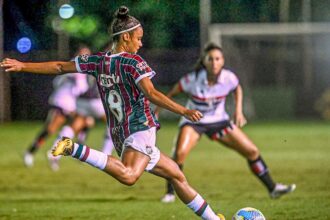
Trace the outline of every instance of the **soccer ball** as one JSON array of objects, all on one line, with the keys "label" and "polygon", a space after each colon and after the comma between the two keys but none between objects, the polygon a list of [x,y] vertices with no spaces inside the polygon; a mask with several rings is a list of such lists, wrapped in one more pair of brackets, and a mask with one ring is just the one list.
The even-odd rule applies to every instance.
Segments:
[{"label": "soccer ball", "polygon": [[233,216],[232,220],[266,220],[266,219],[262,213],[258,210],[254,208],[249,207],[245,207],[237,211],[235,215]]}]

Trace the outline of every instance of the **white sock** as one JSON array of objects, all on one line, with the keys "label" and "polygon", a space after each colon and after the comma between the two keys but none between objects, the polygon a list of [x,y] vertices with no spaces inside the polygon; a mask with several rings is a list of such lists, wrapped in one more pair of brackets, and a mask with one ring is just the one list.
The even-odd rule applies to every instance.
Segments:
[{"label": "white sock", "polygon": [[104,138],[103,149],[102,147],[102,152],[108,155],[111,155],[114,147],[113,142],[111,138],[107,133]]},{"label": "white sock", "polygon": [[73,157],[89,164],[101,170],[104,170],[105,166],[106,167],[108,156],[102,152],[92,149],[84,145],[79,145],[81,144],[74,143],[74,149],[72,155]]},{"label": "white sock", "polygon": [[219,220],[219,216],[218,218],[211,208],[203,198],[198,194],[197,195],[191,202],[186,205],[191,209],[199,216],[203,219],[206,220]]}]

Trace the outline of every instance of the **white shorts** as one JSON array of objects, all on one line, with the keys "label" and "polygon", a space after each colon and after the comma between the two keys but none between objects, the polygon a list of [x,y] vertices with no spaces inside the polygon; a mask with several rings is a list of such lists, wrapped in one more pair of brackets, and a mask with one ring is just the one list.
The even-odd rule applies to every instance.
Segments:
[{"label": "white shorts", "polygon": [[160,152],[158,148],[156,146],[156,127],[153,127],[149,129],[144,131],[141,131],[134,133],[127,138],[125,140],[123,146],[123,151],[124,153],[126,147],[130,147],[150,157],[150,160],[145,170],[148,171],[152,170],[158,162],[160,158]]},{"label": "white shorts", "polygon": [[99,119],[106,115],[105,114],[104,108],[102,102],[100,98],[92,99],[77,98],[77,108],[76,112],[80,115],[85,116],[91,116]]},{"label": "white shorts", "polygon": [[55,93],[54,95],[53,93],[49,99],[49,104],[51,105],[59,108],[62,109],[62,110],[64,114],[68,114],[72,113],[76,111],[76,97],[70,94],[59,93]]}]

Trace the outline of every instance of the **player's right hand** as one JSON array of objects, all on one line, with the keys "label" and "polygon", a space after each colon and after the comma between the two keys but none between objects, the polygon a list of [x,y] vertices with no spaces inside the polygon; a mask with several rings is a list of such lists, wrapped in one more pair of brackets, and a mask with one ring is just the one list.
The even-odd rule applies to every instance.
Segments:
[{"label": "player's right hand", "polygon": [[5,72],[17,72],[21,71],[24,65],[22,62],[18,61],[15,59],[6,58],[0,63],[0,67],[4,68],[5,70]]},{"label": "player's right hand", "polygon": [[204,115],[200,112],[196,110],[193,110],[187,109],[184,114],[184,117],[193,122],[196,122],[200,120],[203,116]]}]

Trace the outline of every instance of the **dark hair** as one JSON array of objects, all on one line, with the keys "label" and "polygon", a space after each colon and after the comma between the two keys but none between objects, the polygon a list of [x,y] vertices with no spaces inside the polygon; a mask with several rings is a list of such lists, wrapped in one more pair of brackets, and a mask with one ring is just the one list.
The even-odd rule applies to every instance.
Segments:
[{"label": "dark hair", "polygon": [[113,16],[113,20],[111,24],[110,29],[109,31],[113,39],[113,41],[117,41],[119,38],[120,34],[117,34],[123,31],[128,30],[140,24],[140,23],[135,17],[128,15],[129,11],[128,7],[124,6],[120,6],[116,11]]},{"label": "dark hair", "polygon": [[202,53],[195,64],[194,69],[196,73],[197,74],[201,69],[205,68],[204,64],[203,63],[204,59],[209,51],[214,50],[214,49],[219,50],[223,55],[223,51],[222,48],[218,45],[212,42],[210,42],[205,45]]}]

